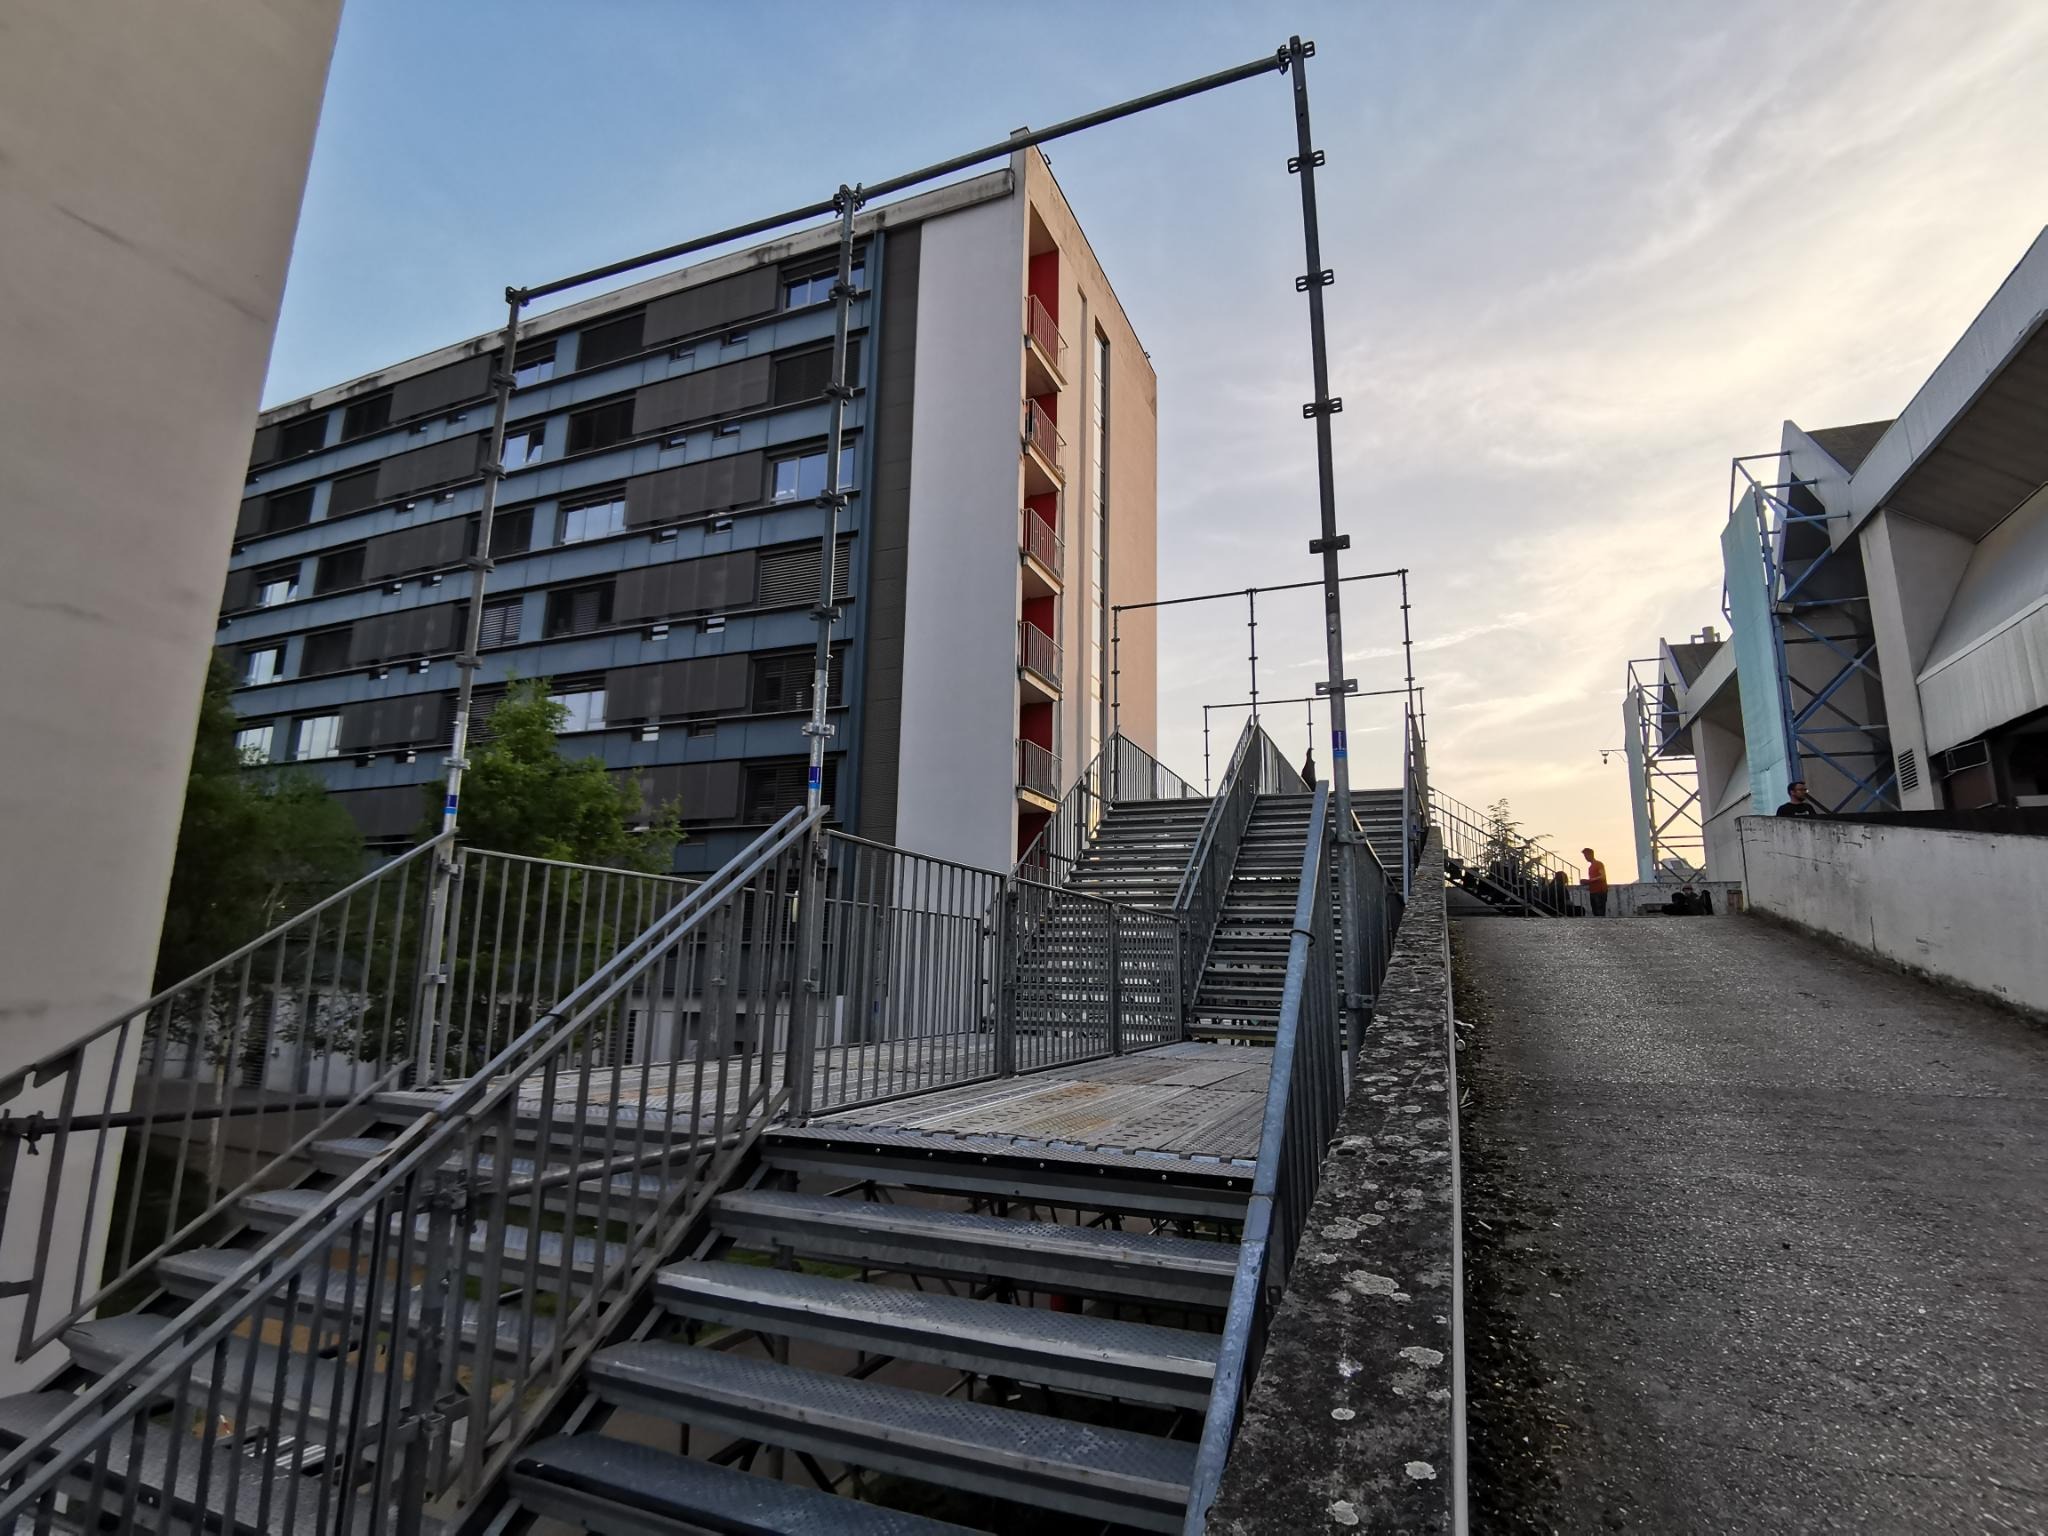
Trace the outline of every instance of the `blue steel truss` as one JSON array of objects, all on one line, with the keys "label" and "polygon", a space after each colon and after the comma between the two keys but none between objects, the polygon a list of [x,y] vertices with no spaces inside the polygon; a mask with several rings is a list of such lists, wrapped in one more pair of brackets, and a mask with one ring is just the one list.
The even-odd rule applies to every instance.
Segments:
[{"label": "blue steel truss", "polygon": [[1627,671],[1628,717],[1624,726],[1634,737],[1627,745],[1638,852],[1639,878],[1661,883],[1702,877],[1705,867],[1704,810],[1700,796],[1696,757],[1672,699],[1678,682],[1664,657],[1630,660]]},{"label": "blue steel truss", "polygon": [[[1786,476],[1767,483],[1751,472],[1750,464],[1764,459],[1783,464],[1783,451],[1735,458],[1732,463],[1730,511],[1746,496],[1756,496],[1780,703],[1784,713],[1790,779],[1807,778],[1805,763],[1823,763],[1840,775],[1847,788],[1826,808],[1836,814],[1899,809],[1897,783],[1887,722],[1859,719],[1836,700],[1843,688],[1859,674],[1881,689],[1877,648],[1867,620],[1867,583],[1857,563],[1853,591],[1822,594],[1813,580],[1823,571],[1846,573],[1853,563],[1829,536],[1827,511],[1802,511],[1791,498],[1813,484]],[[1818,647],[1837,664],[1817,684],[1795,675],[1788,661],[1793,646]],[[1802,530],[1818,534],[1822,552],[1795,573],[1787,555],[1788,543]],[[1819,628],[1823,614],[1859,613],[1854,638]],[[1724,585],[1722,609],[1732,626],[1734,619]]]}]

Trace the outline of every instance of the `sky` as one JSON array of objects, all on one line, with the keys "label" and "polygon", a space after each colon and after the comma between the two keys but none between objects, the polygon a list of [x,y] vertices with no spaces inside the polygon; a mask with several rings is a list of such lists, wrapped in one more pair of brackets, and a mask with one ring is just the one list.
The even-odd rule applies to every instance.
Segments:
[{"label": "sky", "polygon": [[[1505,797],[1523,830],[1632,863],[1625,770],[1618,755],[1625,662],[1720,621],[1718,548],[1731,456],[1775,449],[1786,418],[1814,428],[1895,416],[2048,220],[2048,5],[2034,0],[1769,4],[1724,0],[1227,5],[1196,3],[700,3],[696,0],[346,0],[265,397],[273,404],[501,324],[504,291],[819,198],[1102,105],[1270,53],[1294,30],[1318,44],[1310,69],[1330,338],[1338,510],[1348,572],[1408,569],[1416,681],[1425,689],[1433,782],[1474,806]],[[1159,373],[1159,591],[1174,596],[1314,579],[1317,499],[1301,235],[1291,96],[1276,74],[1048,146],[1052,164]],[[1236,600],[1171,611],[1161,622],[1160,755],[1192,778],[1202,773],[1204,706],[1240,703],[1248,687],[1243,603]],[[1260,603],[1261,696],[1305,695],[1325,672],[1319,595],[1307,590]],[[1404,686],[1396,583],[1374,579],[1345,587],[1346,670],[1365,691]],[[1397,784],[1401,700],[1353,704],[1354,780]],[[1292,755],[1309,740],[1302,706],[1269,707],[1267,726]],[[1214,758],[1226,758],[1243,713],[1210,710]]]}]

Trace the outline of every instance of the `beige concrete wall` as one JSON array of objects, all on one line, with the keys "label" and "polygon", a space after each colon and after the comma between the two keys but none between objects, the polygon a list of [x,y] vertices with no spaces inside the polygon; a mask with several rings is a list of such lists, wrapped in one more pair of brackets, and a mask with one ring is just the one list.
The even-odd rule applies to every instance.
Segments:
[{"label": "beige concrete wall", "polygon": [[[0,1071],[21,1066],[148,995],[204,670],[336,27],[340,0],[182,0],[166,6],[99,0],[9,0],[0,32],[0,508],[8,549],[0,580],[0,832],[8,876],[0,885]],[[17,1201],[0,1246],[17,1263],[28,1257],[18,1226],[35,1212]],[[0,1317],[11,1352],[13,1311]]]},{"label": "beige concrete wall", "polygon": [[[1110,343],[1109,589],[1104,600],[1111,605],[1152,601],[1157,593],[1157,381],[1155,371],[1084,231],[1040,153],[1034,149],[1020,156],[1025,196],[1061,251],[1061,329],[1070,353],[1059,421],[1066,438],[1066,563],[1062,626],[1068,681],[1062,706],[1071,777],[1101,745],[1087,721],[1087,575],[1094,556],[1087,494],[1094,467],[1087,452],[1093,337],[1099,331]],[[1156,614],[1125,614],[1121,629],[1120,723],[1123,734],[1149,750],[1156,750],[1158,675]],[[1104,693],[1112,686],[1105,663]]]}]

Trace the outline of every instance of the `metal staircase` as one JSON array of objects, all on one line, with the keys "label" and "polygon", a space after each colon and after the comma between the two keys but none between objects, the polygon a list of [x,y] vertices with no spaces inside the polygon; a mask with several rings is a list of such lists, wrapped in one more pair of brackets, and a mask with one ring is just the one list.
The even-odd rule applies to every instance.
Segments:
[{"label": "metal staircase", "polygon": [[1130,801],[1114,804],[1104,811],[1070,877],[1068,885],[1100,897],[1163,910],[1171,910],[1211,802],[1204,797],[1166,800]]},{"label": "metal staircase", "polygon": [[1201,1033],[1238,1038],[1271,1039],[1278,1020],[1313,795],[1259,795],[1242,839],[1216,932],[1193,1004],[1194,1027]]}]

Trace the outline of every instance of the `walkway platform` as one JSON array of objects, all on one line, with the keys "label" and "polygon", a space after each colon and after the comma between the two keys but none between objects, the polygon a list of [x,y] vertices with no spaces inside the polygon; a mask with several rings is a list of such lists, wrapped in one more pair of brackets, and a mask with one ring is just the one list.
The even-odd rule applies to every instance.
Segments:
[{"label": "walkway platform", "polygon": [[1456,923],[1457,1017],[1471,1027],[1458,1075],[1471,1094],[1463,1140],[1472,1330],[1472,1524],[1585,1531],[2048,1531],[2048,1030],[2036,1021],[1948,992],[1752,917],[1674,920]]}]

